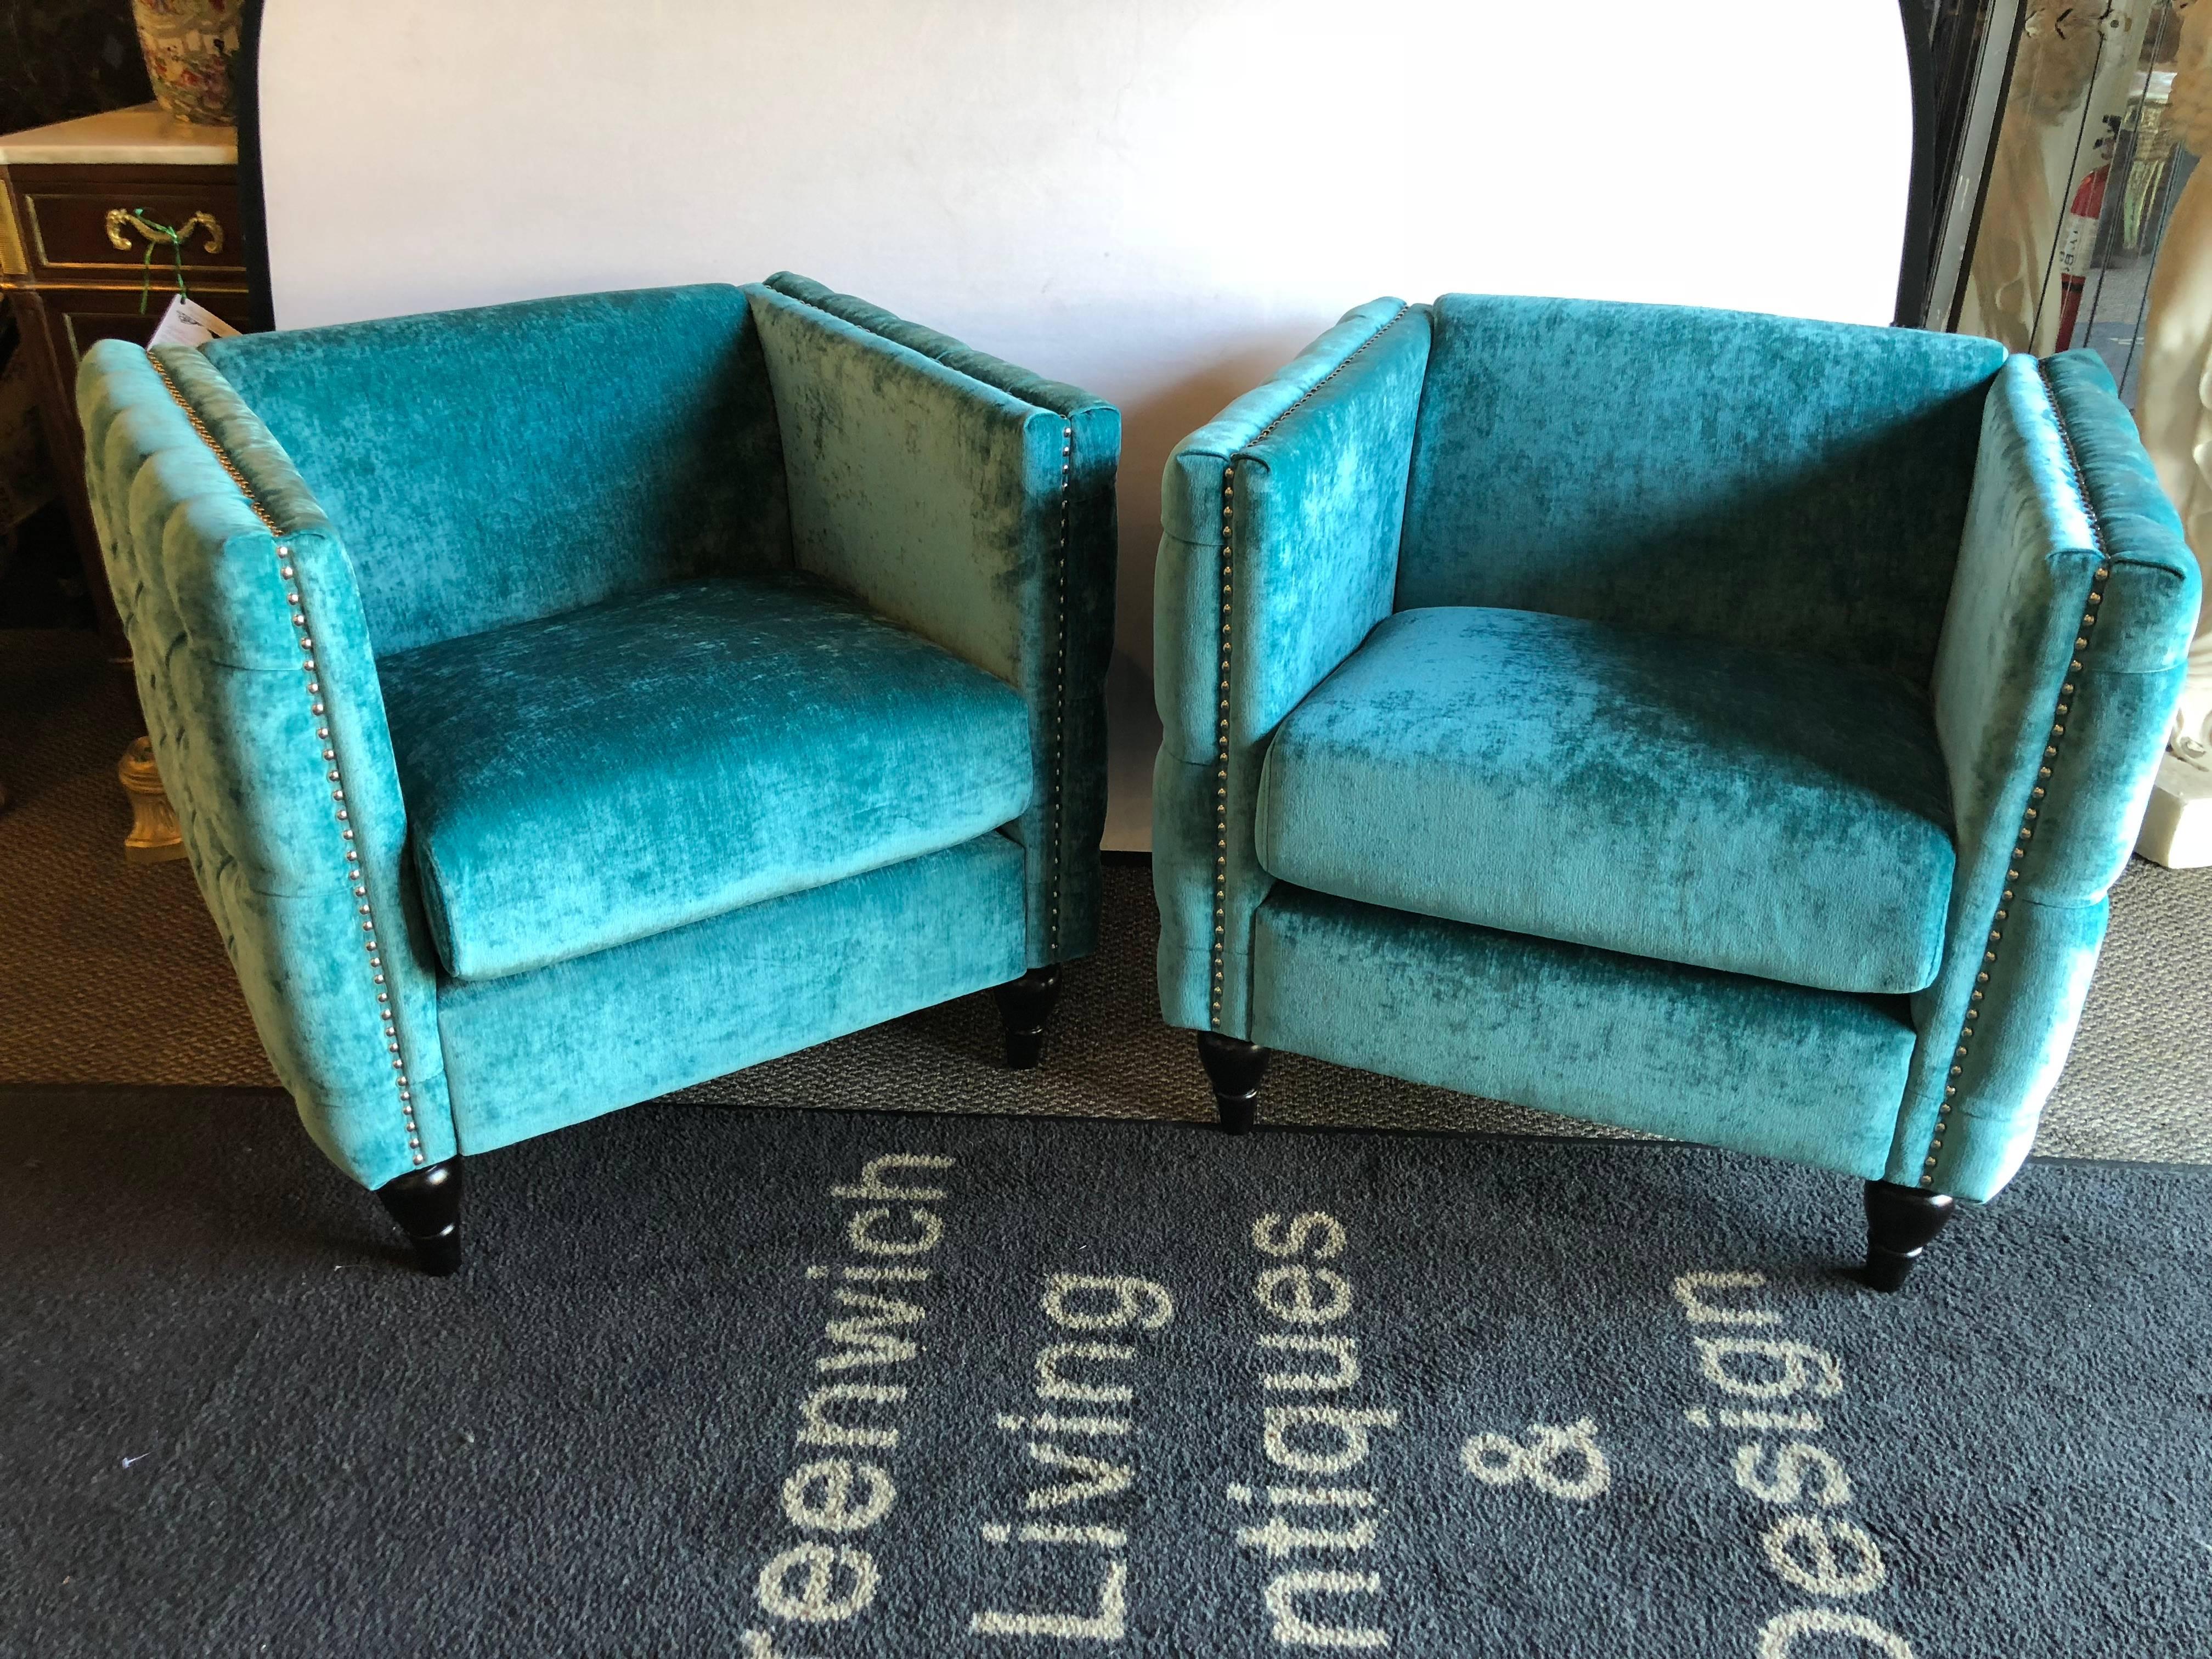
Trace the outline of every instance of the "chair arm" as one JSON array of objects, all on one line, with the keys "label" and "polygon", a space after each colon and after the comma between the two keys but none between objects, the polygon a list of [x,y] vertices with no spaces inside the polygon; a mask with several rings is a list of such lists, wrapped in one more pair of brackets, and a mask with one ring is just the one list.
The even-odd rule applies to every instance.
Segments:
[{"label": "chair arm", "polygon": [[340,1169],[370,1188],[457,1151],[445,1087],[434,963],[402,872],[406,821],[355,574],[346,552],[281,449],[216,370],[192,349],[163,349],[157,362],[133,345],[106,341],[86,354],[77,381],[88,492],[165,787],[177,811],[195,877],[222,933],[265,1048],[311,1135]]},{"label": "chair arm", "polygon": [[1261,763],[1276,726],[1392,611],[1407,475],[1430,342],[1428,311],[1386,298],[1355,309],[1279,374],[1177,446],[1164,471],[1162,549],[1156,569],[1156,694],[1164,732],[1154,789],[1154,879],[1163,921],[1158,965],[1164,1013],[1170,1024],[1243,1036],[1249,1031],[1250,919],[1272,883],[1257,860],[1253,820]]},{"label": "chair arm", "polygon": [[1989,392],[1967,521],[1935,668],[1935,720],[1950,775],[1958,857],[1944,959],[1936,982],[1912,1000],[1920,1036],[1887,1173],[1890,1179],[1978,1200],[2001,1190],[2031,1151],[2039,1112],[2069,1048],[2106,928],[2108,890],[2128,860],[2183,678],[2199,599],[2197,568],[2108,374],[2092,354],[2076,351],[2039,363],[2022,355],[2008,359]]},{"label": "chair arm", "polygon": [[1119,410],[1077,388],[1044,380],[803,278],[784,273],[746,289],[767,359],[781,433],[797,565],[852,592],[872,609],[1012,684],[1028,702],[1036,787],[1013,833],[1027,851],[1028,963],[1037,967],[1085,955],[1095,948],[1106,791],[1105,676],[1111,647],[1116,548],[1113,491],[1121,439]]}]

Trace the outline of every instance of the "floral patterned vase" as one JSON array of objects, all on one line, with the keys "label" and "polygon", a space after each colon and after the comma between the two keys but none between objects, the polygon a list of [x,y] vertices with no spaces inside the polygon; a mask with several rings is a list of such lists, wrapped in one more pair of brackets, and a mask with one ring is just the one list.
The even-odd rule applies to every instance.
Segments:
[{"label": "floral patterned vase", "polygon": [[230,62],[240,46],[242,0],[132,0],[135,18],[149,77],[161,107],[176,120],[195,124],[234,125],[235,108]]}]

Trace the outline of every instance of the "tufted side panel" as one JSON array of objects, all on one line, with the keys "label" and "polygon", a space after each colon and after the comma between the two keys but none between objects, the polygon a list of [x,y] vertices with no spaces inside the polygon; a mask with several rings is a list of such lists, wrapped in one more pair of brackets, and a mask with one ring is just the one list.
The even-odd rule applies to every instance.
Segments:
[{"label": "tufted side panel", "polygon": [[[434,979],[407,916],[399,855],[406,831],[366,625],[349,558],[276,447],[258,431],[252,414],[196,351],[164,352],[160,368],[136,346],[104,342],[85,356],[77,390],[88,446],[88,484],[106,561],[125,611],[150,734],[200,887],[222,933],[264,1042],[310,1134],[346,1173],[370,1187],[455,1151],[436,1027]],[[220,441],[278,526],[275,534],[210,446]]]},{"label": "tufted side panel", "polygon": [[[861,599],[870,609],[1015,687],[1030,708],[1034,788],[1009,830],[1028,852],[1029,966],[1040,966],[1087,951],[1095,938],[1097,829],[1071,837],[1070,824],[1103,826],[1103,749],[1092,734],[1087,754],[1065,746],[1066,696],[1103,702],[1103,659],[1095,635],[1083,661],[1065,653],[1069,585],[1099,574],[1073,563],[1075,420],[771,286],[749,288],[781,423],[795,564]],[[1110,611],[1110,588],[1076,602],[1093,620]],[[1118,447],[1118,420],[1100,427]],[[1078,769],[1084,777],[1073,793],[1066,780]],[[1101,487],[1095,464],[1085,490]]]}]

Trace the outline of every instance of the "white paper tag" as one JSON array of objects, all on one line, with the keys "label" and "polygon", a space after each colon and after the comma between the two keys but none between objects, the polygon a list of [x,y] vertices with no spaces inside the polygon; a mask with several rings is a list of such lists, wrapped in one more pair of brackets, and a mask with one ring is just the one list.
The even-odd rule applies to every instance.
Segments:
[{"label": "white paper tag", "polygon": [[199,347],[210,339],[235,336],[241,331],[180,293],[173,296],[155,332],[148,342],[148,348],[172,345]]}]

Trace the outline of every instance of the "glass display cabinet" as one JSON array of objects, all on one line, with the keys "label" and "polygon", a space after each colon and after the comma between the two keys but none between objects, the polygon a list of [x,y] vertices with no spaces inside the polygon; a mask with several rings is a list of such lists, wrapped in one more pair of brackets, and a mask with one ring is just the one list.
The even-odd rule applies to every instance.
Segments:
[{"label": "glass display cabinet", "polygon": [[[2212,0],[1978,0],[1978,69],[1962,81],[1954,128],[1963,132],[1938,226],[1926,321],[2039,355],[2085,348],[2101,356],[2122,392],[2201,562],[2212,552],[2212,168],[2203,162],[2212,149]],[[2172,866],[2212,865],[2212,630],[2200,623],[2189,683],[2139,849]]]}]

